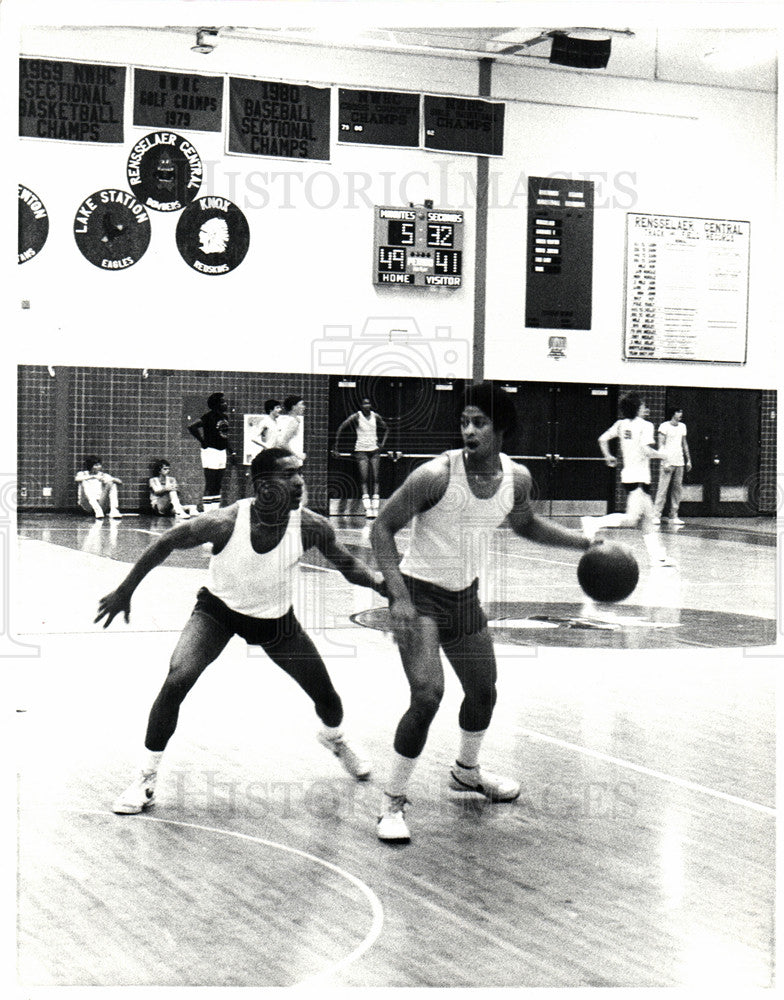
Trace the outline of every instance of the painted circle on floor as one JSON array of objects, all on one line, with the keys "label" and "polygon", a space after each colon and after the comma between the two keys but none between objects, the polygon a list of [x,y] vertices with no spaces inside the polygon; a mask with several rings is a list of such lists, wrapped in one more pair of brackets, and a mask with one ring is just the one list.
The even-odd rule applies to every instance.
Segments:
[{"label": "painted circle on floor", "polygon": [[[684,608],[652,607],[625,604],[604,606],[590,602],[582,603],[512,602],[490,603],[484,606],[490,631],[494,641],[513,645],[602,648],[648,648],[735,647],[772,645],[776,639],[776,620],[740,614]],[[351,620],[362,626],[388,632],[391,628],[388,608],[376,608],[351,615]]]}]

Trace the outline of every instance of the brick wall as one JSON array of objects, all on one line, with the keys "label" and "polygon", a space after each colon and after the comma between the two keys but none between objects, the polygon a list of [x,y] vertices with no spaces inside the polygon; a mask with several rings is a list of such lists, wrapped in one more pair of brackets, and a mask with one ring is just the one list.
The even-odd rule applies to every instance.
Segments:
[{"label": "brick wall", "polygon": [[761,447],[759,485],[757,502],[760,512],[774,516],[781,512],[782,498],[777,487],[777,446],[776,439],[777,417],[777,394],[775,390],[763,390],[761,394],[762,398],[761,431],[760,449]]},{"label": "brick wall", "polygon": [[[150,464],[157,458],[168,458],[179,481],[184,502],[198,502],[204,488],[197,441],[187,432],[186,402],[194,399],[194,418],[207,411],[206,398],[212,391],[223,390],[229,403],[230,441],[242,459],[243,413],[262,413],[264,400],[300,393],[307,405],[305,417],[306,478],[311,506],[323,510],[327,505],[326,464],[327,460],[328,376],[237,372],[170,371],[115,368],[57,367],[52,376],[46,366],[20,366],[18,370],[18,504],[21,509],[72,509],[76,503],[76,487],[72,479],[90,452],[102,456],[104,468],[124,481],[120,491],[121,507],[131,510],[145,506]],[[228,471],[224,481],[224,499],[230,502],[248,491],[242,464]],[[44,487],[52,489],[51,497],[43,497]]]}]

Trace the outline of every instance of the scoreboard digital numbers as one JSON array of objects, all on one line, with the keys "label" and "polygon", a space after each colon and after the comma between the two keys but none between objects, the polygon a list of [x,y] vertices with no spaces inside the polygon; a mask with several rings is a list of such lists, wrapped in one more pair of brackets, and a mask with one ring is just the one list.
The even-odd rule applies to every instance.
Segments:
[{"label": "scoreboard digital numbers", "polygon": [[462,265],[464,213],[460,211],[435,209],[430,206],[413,206],[406,207],[376,207],[375,220],[373,278],[375,284],[456,288],[462,286]]}]

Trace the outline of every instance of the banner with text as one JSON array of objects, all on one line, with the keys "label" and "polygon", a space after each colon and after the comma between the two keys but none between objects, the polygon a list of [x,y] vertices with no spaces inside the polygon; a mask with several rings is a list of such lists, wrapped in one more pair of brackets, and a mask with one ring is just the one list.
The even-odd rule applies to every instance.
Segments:
[{"label": "banner with text", "polygon": [[24,137],[98,143],[120,143],[124,141],[123,128],[126,67],[28,58],[19,58],[19,135]]},{"label": "banner with text", "polygon": [[135,69],[133,79],[133,125],[156,128],[179,128],[194,131],[221,132],[223,78],[158,70]]},{"label": "banner with text", "polygon": [[330,89],[310,86],[232,77],[229,81],[229,128],[227,152],[235,154],[302,159],[328,160],[330,151]]},{"label": "banner with text", "polygon": [[497,156],[503,155],[503,140],[505,104],[496,102],[430,95],[424,95],[424,107],[425,149]]},{"label": "banner with text", "polygon": [[338,141],[342,143],[356,143],[387,146],[418,147],[420,126],[420,95],[411,93],[347,89],[339,88]]}]

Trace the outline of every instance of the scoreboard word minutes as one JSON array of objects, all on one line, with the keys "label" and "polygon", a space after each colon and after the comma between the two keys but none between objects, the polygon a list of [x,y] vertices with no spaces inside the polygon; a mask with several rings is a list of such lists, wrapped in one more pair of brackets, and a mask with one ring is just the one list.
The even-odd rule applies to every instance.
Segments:
[{"label": "scoreboard word minutes", "polygon": [[375,284],[384,284],[456,288],[462,286],[462,262],[464,213],[460,211],[434,209],[429,206],[412,206],[406,207],[376,207],[374,241],[373,279]]}]

